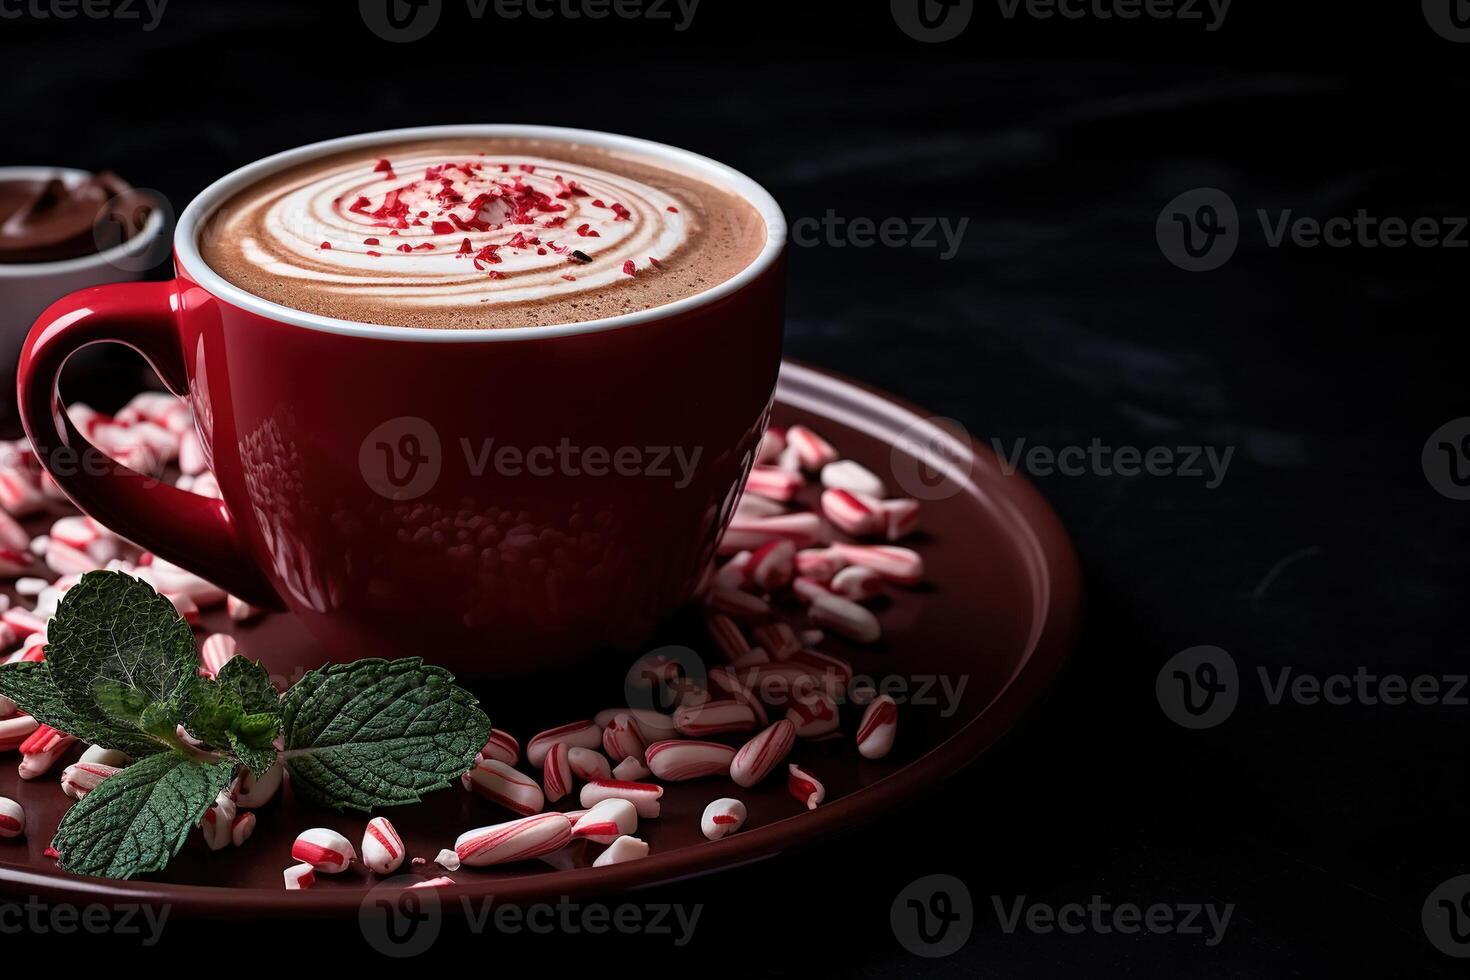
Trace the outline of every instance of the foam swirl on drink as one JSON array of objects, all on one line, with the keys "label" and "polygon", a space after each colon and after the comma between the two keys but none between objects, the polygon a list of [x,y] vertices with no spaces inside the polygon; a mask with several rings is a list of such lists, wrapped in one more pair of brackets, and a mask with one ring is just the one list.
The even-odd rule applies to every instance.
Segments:
[{"label": "foam swirl on drink", "polygon": [[529,141],[496,144],[452,142],[391,147],[301,166],[232,198],[210,225],[201,244],[209,265],[236,284],[287,306],[367,322],[414,326],[474,327],[581,321],[661,305],[726,280],[752,261],[764,239],[764,225],[747,203],[695,179],[604,152]]}]

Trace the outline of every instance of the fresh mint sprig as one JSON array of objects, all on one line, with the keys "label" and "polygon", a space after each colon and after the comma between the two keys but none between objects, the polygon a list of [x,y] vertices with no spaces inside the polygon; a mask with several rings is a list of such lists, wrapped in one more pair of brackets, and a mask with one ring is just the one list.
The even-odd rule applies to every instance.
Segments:
[{"label": "fresh mint sprig", "polygon": [[283,759],[297,794],[323,806],[364,810],[419,801],[423,793],[448,786],[468,769],[488,737],[490,721],[471,694],[456,685],[452,674],[414,658],[330,665],[311,672],[281,698],[261,664],[236,656],[213,679],[202,677],[192,631],[169,602],[144,582],[119,572],[89,572],[65,594],[50,625],[45,661],[0,667],[0,692],[41,722],[89,742],[125,752],[138,761],[107,780],[68,811],[53,842],[65,871],[121,879],[166,867],[210,805],[243,767],[258,775]]}]

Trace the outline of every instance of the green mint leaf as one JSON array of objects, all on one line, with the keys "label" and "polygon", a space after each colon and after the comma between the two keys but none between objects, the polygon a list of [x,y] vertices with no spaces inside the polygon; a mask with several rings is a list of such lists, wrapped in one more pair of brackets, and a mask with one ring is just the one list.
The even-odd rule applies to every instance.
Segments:
[{"label": "green mint leaf", "polygon": [[22,662],[0,667],[0,692],[41,723],[45,724],[90,743],[121,751],[137,759],[160,752],[166,747],[134,726],[119,725],[107,717],[83,716],[72,711],[65,703],[51,676],[48,664],[44,662]]},{"label": "green mint leaf", "polygon": [[490,721],[471,694],[454,684],[451,673],[413,658],[393,661],[375,659],[327,666],[311,672],[288,691],[282,702],[285,757],[295,791],[326,807],[364,809],[418,802],[423,792],[446,787],[467,770],[488,737]]},{"label": "green mint leaf", "polygon": [[208,807],[234,776],[234,760],[208,762],[170,751],[142,759],[103,782],[67,812],[53,841],[64,871],[117,879],[162,869],[179,850]]},{"label": "green mint leaf", "polygon": [[264,668],[258,663],[236,656],[224,666],[214,680],[199,678],[190,682],[180,700],[185,727],[193,737],[209,745],[229,749],[257,775],[273,764],[276,754],[274,744],[280,729],[281,709],[279,696]]},{"label": "green mint leaf", "polygon": [[[197,677],[198,659],[192,630],[167,600],[146,583],[119,572],[88,572],[64,595],[48,630],[47,661],[51,677],[66,706],[76,715],[116,726],[121,719],[108,712],[123,706],[153,705],[173,701]],[[165,721],[156,710],[149,721],[160,726]],[[121,695],[122,689],[134,692],[126,701]]]},{"label": "green mint leaf", "polygon": [[278,754],[273,744],[263,746],[249,744],[239,736],[231,732],[229,739],[231,749],[236,758],[257,777],[263,776],[276,761]]},{"label": "green mint leaf", "polygon": [[280,697],[270,678],[269,674],[261,664],[237,655],[227,662],[217,675],[218,685],[235,692],[244,711],[253,714],[269,713],[279,718],[281,710]]}]

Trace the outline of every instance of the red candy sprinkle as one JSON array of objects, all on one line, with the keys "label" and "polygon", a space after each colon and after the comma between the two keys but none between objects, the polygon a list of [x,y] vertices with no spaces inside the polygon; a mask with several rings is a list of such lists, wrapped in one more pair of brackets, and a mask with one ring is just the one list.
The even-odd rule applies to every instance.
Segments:
[{"label": "red candy sprinkle", "polygon": [[577,228],[577,234],[582,237],[600,237],[600,233],[594,230],[590,230],[590,224],[584,223]]},{"label": "red candy sprinkle", "polygon": [[464,255],[472,254],[473,250],[470,238],[464,238],[457,254]]},{"label": "red candy sprinkle", "polygon": [[384,172],[391,173],[393,169],[389,160],[385,158],[378,161],[374,168],[374,172]]},{"label": "red candy sprinkle", "polygon": [[630,276],[635,275],[635,263],[631,260],[626,260],[622,268],[623,273]]},{"label": "red candy sprinkle", "polygon": [[679,209],[676,207],[671,205],[666,207],[666,210],[671,213],[679,213]]},{"label": "red candy sprinkle", "polygon": [[320,248],[326,250],[330,250],[332,246],[331,246],[330,242],[322,241]]},{"label": "red candy sprinkle", "polygon": [[375,237],[371,237],[364,239],[363,244],[368,245],[377,245],[381,244],[379,239]]},{"label": "red candy sprinkle", "polygon": [[452,234],[455,229],[452,223],[445,221],[434,221],[431,226],[432,231],[436,234]]}]

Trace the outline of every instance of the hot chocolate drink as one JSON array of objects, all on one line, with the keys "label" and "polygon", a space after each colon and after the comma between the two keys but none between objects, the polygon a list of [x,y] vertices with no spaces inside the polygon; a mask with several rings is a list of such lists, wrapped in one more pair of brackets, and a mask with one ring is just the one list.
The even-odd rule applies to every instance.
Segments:
[{"label": "hot chocolate drink", "polygon": [[206,222],[198,240],[203,258],[214,271],[237,287],[280,305],[335,318],[379,325],[444,329],[509,328],[582,322],[659,307],[701,293],[731,278],[752,263],[766,244],[766,227],[756,208],[735,193],[632,153],[551,140],[457,138],[399,143],[325,157],[274,174],[228,199]]}]

